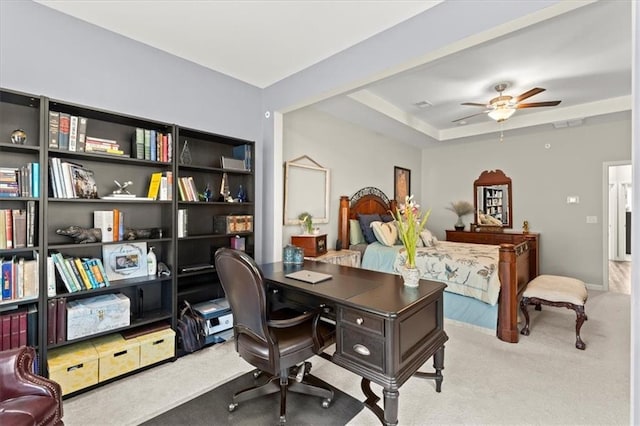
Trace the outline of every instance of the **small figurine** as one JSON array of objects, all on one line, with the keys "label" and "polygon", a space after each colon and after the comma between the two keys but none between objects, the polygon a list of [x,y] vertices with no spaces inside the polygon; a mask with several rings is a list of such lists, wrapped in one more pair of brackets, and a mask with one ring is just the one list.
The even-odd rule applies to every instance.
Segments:
[{"label": "small figurine", "polygon": [[529,224],[527,220],[526,219],[523,223],[522,230],[523,228],[523,233],[528,233],[529,231]]},{"label": "small figurine", "polygon": [[26,143],[27,139],[27,135],[25,131],[21,129],[15,129],[11,134],[10,139],[13,144],[23,145]]},{"label": "small figurine", "polygon": [[211,201],[212,201],[212,192],[210,188],[208,182],[203,193],[204,195],[204,201],[208,202]]},{"label": "small figurine", "polygon": [[126,188],[131,185],[132,185],[132,181],[127,181],[122,184],[121,184],[116,180],[114,180],[114,182],[117,186],[118,188],[113,191],[114,196],[115,195],[122,195],[126,194],[127,195],[131,195],[131,194]]},{"label": "small figurine", "polygon": [[87,228],[73,225],[66,228],[61,228],[56,230],[56,234],[66,236],[72,238],[76,244],[83,244],[88,243],[101,242],[102,238],[101,228]]}]

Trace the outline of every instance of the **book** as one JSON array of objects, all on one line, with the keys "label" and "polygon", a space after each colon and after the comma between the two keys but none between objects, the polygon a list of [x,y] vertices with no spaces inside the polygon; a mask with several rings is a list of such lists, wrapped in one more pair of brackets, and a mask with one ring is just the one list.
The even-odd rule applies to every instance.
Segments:
[{"label": "book", "polygon": [[102,242],[114,242],[113,235],[113,210],[97,210],[93,212],[94,218],[94,228],[100,228],[102,235]]},{"label": "book", "polygon": [[47,297],[55,297],[57,293],[55,273],[55,265],[53,259],[50,254],[47,258],[47,267],[46,271],[47,287]]},{"label": "book", "polygon": [[80,291],[84,289],[84,287],[80,281],[79,272],[74,269],[74,265],[70,257],[65,257],[60,254],[62,261],[61,263],[66,270],[70,279],[74,291]]},{"label": "book", "polygon": [[[7,245],[6,234],[6,229],[5,225],[6,217],[5,219],[6,214],[6,210],[4,209],[0,209],[0,249],[5,249],[7,248],[6,243]],[[0,298],[1,300],[1,295]]]},{"label": "book", "polygon": [[26,211],[21,209],[12,209],[13,231],[13,242],[14,248],[23,248],[27,246],[27,218]]},{"label": "book", "polygon": [[74,183],[71,173],[71,163],[65,161],[60,163],[62,172],[64,198],[76,198],[75,194]]},{"label": "book", "polygon": [[59,148],[62,150],[68,150],[69,146],[70,117],[70,114],[64,113],[60,113],[59,120],[59,134],[58,138]]},{"label": "book", "polygon": [[56,316],[56,342],[60,343],[66,341],[66,297],[62,297],[57,299]]},{"label": "book", "polygon": [[150,130],[150,134],[149,153],[149,159],[152,161],[157,161],[157,140],[156,131],[154,130]]},{"label": "book", "polygon": [[144,129],[140,128],[136,128],[133,139],[133,143],[132,150],[135,154],[135,159],[144,159]]},{"label": "book", "polygon": [[77,150],[77,143],[78,121],[78,117],[74,115],[70,116],[69,139],[69,151],[76,152]]},{"label": "book", "polygon": [[177,234],[178,238],[182,238],[188,236],[187,231],[187,209],[179,209],[178,212],[178,217]]},{"label": "book", "polygon": [[121,241],[122,237],[120,233],[120,213],[119,209],[113,209],[113,241]]},{"label": "book", "polygon": [[63,259],[60,253],[52,253],[51,257],[52,257],[54,264],[59,276],[68,292],[71,293],[76,291],[72,281],[66,269],[63,264]]},{"label": "book", "polygon": [[151,174],[147,197],[155,200],[158,198],[160,186],[161,184],[162,172],[157,172]]},{"label": "book", "polygon": [[39,198],[40,194],[40,164],[36,162],[31,163],[31,187],[30,196],[35,198]]},{"label": "book", "polygon": [[37,297],[39,292],[39,283],[38,266],[38,262],[35,258],[31,260],[24,260],[23,269],[23,290],[24,288],[23,297],[28,298]]},{"label": "book", "polygon": [[71,164],[70,167],[71,178],[73,187],[73,192],[76,198],[89,199],[99,199],[98,191],[94,175],[94,172],[79,165]]},{"label": "book", "polygon": [[24,258],[18,258],[16,262],[13,263],[13,270],[14,278],[13,287],[12,291],[14,299],[20,299],[24,298]]},{"label": "book", "polygon": [[[6,249],[13,249],[13,218],[11,209],[5,209],[5,233]],[[1,222],[0,226],[2,226]]]},{"label": "book", "polygon": [[37,229],[36,210],[36,205],[34,200],[28,200],[27,203],[27,213],[26,246],[29,247],[34,247],[36,243],[36,239],[35,238]]},{"label": "book", "polygon": [[50,345],[57,343],[57,328],[56,324],[57,316],[57,299],[49,299],[47,302],[47,343]]},{"label": "book", "polygon": [[91,283],[92,288],[100,288],[100,284],[97,280],[93,272],[89,263],[91,259],[86,258],[82,258],[82,265],[85,272]]},{"label": "book", "polygon": [[13,272],[13,261],[4,259],[0,267],[2,275],[2,300],[7,300],[12,299]]},{"label": "book", "polygon": [[19,312],[14,312],[10,314],[11,322],[10,326],[11,328],[10,348],[15,348],[19,347],[19,337],[20,329],[19,316]]},{"label": "book", "polygon": [[82,280],[82,283],[86,289],[90,290],[94,288],[91,281],[88,276],[84,267],[83,264],[82,260],[80,258],[75,257],[73,260],[74,264],[80,275]]},{"label": "book", "polygon": [[50,148],[59,149],[59,120],[60,116],[59,112],[49,111],[49,138],[48,143]]},{"label": "book", "polygon": [[27,345],[34,347],[38,347],[38,310],[37,305],[33,304],[28,307],[26,314],[27,318]]},{"label": "book", "polygon": [[150,160],[150,151],[151,135],[151,131],[148,129],[144,129],[144,159],[146,160]]},{"label": "book", "polygon": [[28,330],[27,317],[27,310],[22,310],[17,313],[18,321],[18,347],[25,346],[27,345],[27,334]]},{"label": "book", "polygon": [[86,117],[78,117],[78,121],[77,142],[77,152],[84,152],[85,150],[86,135],[88,120]]},{"label": "book", "polygon": [[11,349],[11,315],[7,313],[0,317],[1,321],[2,343],[1,341],[2,350],[6,350]]}]

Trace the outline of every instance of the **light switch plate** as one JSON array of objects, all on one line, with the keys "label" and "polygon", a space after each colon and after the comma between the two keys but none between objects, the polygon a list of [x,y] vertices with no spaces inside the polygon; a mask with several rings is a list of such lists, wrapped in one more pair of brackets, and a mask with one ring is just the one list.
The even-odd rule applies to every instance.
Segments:
[{"label": "light switch plate", "polygon": [[598,223],[598,217],[596,216],[587,216],[586,219],[586,223],[590,224],[594,224]]}]

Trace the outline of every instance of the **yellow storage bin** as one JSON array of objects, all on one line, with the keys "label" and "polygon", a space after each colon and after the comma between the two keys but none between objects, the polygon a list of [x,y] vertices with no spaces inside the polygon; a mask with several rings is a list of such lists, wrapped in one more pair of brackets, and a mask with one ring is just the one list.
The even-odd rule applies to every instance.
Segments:
[{"label": "yellow storage bin", "polygon": [[48,351],[48,364],[49,378],[60,384],[63,395],[71,393],[98,383],[99,377],[98,372],[99,368],[98,353],[94,347],[90,342],[82,342],[71,345],[54,349]]},{"label": "yellow storage bin", "polygon": [[126,340],[119,334],[109,335],[91,340],[98,354],[99,362],[99,369],[98,380],[103,381],[121,375],[139,368],[140,354],[140,349],[139,342],[134,339]]},{"label": "yellow storage bin", "polygon": [[135,338],[138,342],[140,346],[140,367],[146,366],[175,356],[175,331],[169,328],[158,331],[146,334]]}]

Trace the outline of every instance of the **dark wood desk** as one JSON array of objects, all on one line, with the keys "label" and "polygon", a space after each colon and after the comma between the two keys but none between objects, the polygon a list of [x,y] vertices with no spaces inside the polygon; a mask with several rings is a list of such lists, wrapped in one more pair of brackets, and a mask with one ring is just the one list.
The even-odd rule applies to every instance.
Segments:
[{"label": "dark wood desk", "polygon": [[[336,351],[328,358],[336,364],[362,377],[361,387],[367,398],[365,403],[385,425],[396,425],[398,421],[398,408],[399,388],[413,375],[435,379],[436,391],[440,391],[443,378],[442,373],[444,366],[444,343],[449,339],[443,328],[443,291],[446,285],[433,281],[421,280],[418,288],[405,287],[400,276],[361,269],[317,262],[305,261],[303,266],[292,267],[278,263],[260,265],[274,302],[288,305],[297,304],[306,307],[323,306],[327,317],[336,321]],[[311,270],[331,274],[333,279],[316,284],[309,284],[284,277],[288,273],[300,269]],[[380,399],[371,391],[370,381],[383,387],[384,410],[377,403]],[[435,372],[430,373],[418,372],[419,368],[433,355]]]}]

